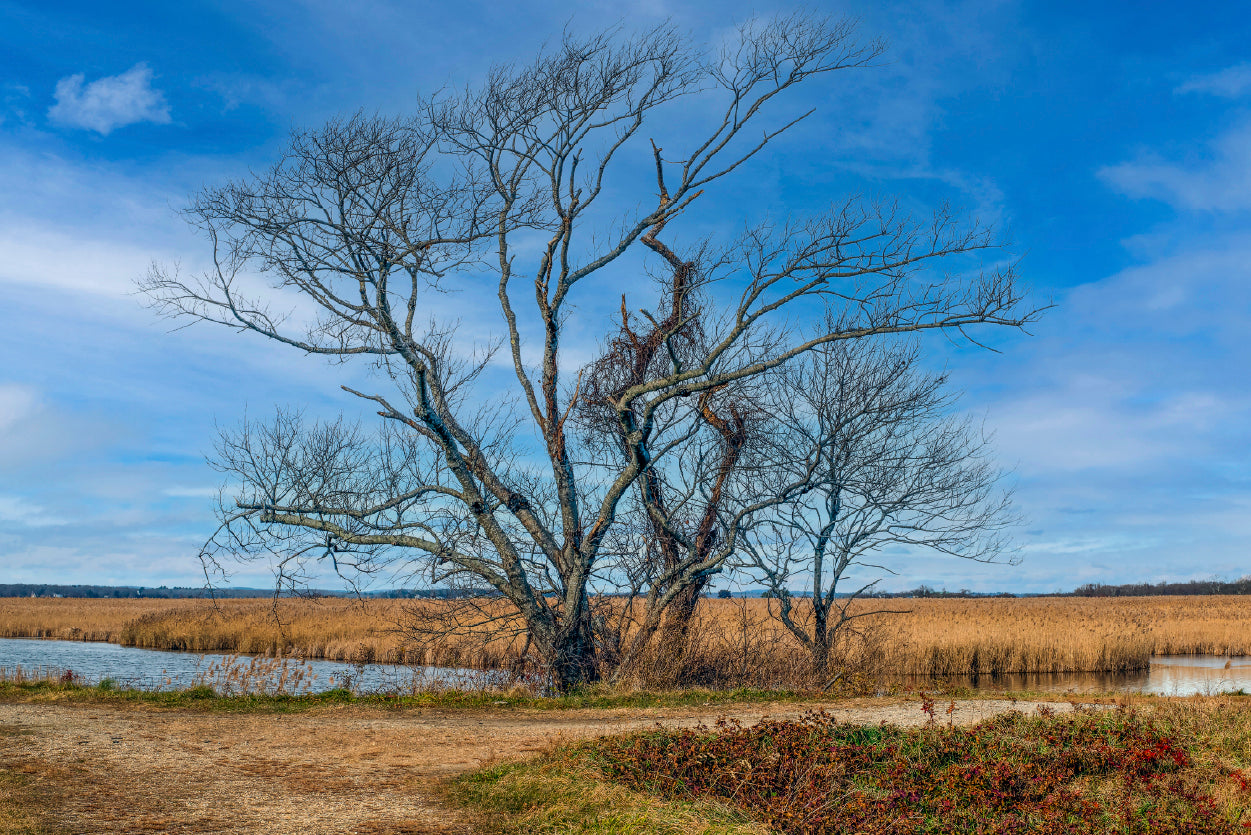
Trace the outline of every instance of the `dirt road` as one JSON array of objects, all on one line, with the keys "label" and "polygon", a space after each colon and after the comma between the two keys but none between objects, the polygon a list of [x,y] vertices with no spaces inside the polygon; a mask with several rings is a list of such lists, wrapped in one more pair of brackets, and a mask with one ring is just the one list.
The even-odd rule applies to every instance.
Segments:
[{"label": "dirt road", "polygon": [[[219,713],[39,703],[0,704],[0,769],[27,775],[32,792],[43,799],[48,826],[73,833],[472,833],[473,823],[439,803],[437,782],[496,760],[525,757],[558,742],[662,724],[683,727],[729,715],[749,724],[764,716],[791,717],[819,706],[774,704],[685,708],[599,710],[386,710],[356,706],[324,708],[293,715]],[[871,700],[820,705],[839,719],[864,723],[921,724],[926,718],[916,700]],[[953,720],[967,724],[1013,708],[1034,711],[1035,703],[999,701],[959,702]]]}]

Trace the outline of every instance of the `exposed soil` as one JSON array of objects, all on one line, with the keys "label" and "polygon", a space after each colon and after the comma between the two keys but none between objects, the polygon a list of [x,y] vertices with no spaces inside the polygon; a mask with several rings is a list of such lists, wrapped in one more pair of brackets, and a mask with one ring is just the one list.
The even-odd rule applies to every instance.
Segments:
[{"label": "exposed soil", "polygon": [[[694,725],[728,715],[750,724],[765,716],[792,717],[820,706],[843,721],[916,725],[927,721],[916,699],[847,701],[821,706],[781,704],[677,708],[543,711],[508,709],[486,711],[435,709],[387,710],[357,706],[327,707],[299,714],[229,714],[136,707],[31,703],[0,704],[0,771],[25,775],[31,795],[42,800],[36,814],[50,830],[76,833],[402,833],[468,833],[476,830],[472,819],[441,804],[437,789],[440,781],[498,760],[526,757],[559,742],[647,727]],[[1037,703],[979,700],[959,702],[952,717],[956,723],[970,723],[1010,709],[1036,710]],[[946,704],[938,705],[938,721],[947,721]],[[1050,704],[1057,711],[1072,709],[1069,704]]]}]

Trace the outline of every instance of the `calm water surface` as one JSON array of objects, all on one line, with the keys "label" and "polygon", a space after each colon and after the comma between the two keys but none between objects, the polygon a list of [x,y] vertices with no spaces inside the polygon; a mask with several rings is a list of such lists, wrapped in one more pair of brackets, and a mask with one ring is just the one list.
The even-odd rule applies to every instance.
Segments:
[{"label": "calm water surface", "polygon": [[[12,673],[19,666],[28,672],[42,668],[69,670],[91,685],[109,677],[122,686],[150,689],[173,689],[202,684],[218,687],[229,679],[229,664],[237,671],[247,668],[253,659],[248,657],[141,649],[100,642],[82,642],[40,639],[0,639],[0,668]],[[288,662],[287,691],[318,692],[344,686],[358,692],[402,692],[433,683],[455,686],[474,686],[500,676],[488,672],[443,668],[317,661],[299,662]],[[253,682],[268,692],[275,690],[281,671],[267,659],[257,659],[257,670],[270,666],[268,678],[252,676]],[[292,686],[293,675],[298,670],[299,680]]]},{"label": "calm water surface", "polygon": [[1251,692],[1251,658],[1197,655],[1153,656],[1149,671],[1127,674],[1076,673],[1034,674],[1016,674],[993,677],[986,676],[953,681],[978,690],[1023,690],[1047,692],[1124,692],[1172,696],[1211,695],[1242,690]]},{"label": "calm water surface", "polygon": [[[221,666],[228,656],[140,649],[104,643],[30,639],[0,639],[0,667],[12,671],[19,666],[28,671],[38,668],[69,669],[90,684],[109,677],[122,685],[151,689],[185,687],[200,683],[218,685],[222,679]],[[1154,658],[1149,671],[1137,674],[1115,675],[1085,673],[1013,675],[954,681],[981,690],[1030,690],[1048,692],[1133,692],[1175,696],[1216,694],[1240,690],[1251,692],[1251,658],[1231,658],[1211,656],[1166,656]],[[289,669],[299,668],[303,673],[298,692],[317,692],[345,686],[358,692],[402,692],[434,682],[454,686],[475,686],[491,680],[497,673],[429,667],[421,668],[379,664],[351,665],[339,661],[293,662]],[[235,660],[236,667],[246,667],[250,659],[242,656]]]}]

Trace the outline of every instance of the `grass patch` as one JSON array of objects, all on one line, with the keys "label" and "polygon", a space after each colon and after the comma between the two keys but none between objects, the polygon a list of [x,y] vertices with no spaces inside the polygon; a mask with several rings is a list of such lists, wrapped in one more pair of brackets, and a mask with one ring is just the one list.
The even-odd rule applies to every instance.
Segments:
[{"label": "grass patch", "polygon": [[477,827],[490,835],[520,835],[524,833],[560,833],[564,835],[616,835],[623,832],[638,835],[766,835],[770,832],[730,805],[716,801],[661,800],[606,781],[601,773],[583,763],[545,758],[534,762],[495,766],[458,779],[445,790],[449,800],[478,811]]},{"label": "grass patch", "polygon": [[220,695],[207,686],[175,690],[151,691],[125,688],[113,682],[92,686],[49,680],[19,682],[0,682],[0,701],[54,701],[79,704],[133,704],[164,708],[188,708],[232,712],[298,712],[323,706],[348,704],[401,709],[407,708],[522,709],[555,710],[590,709],[634,709],[728,705],[751,703],[778,703],[829,700],[830,695],[782,690],[737,689],[720,691],[692,689],[669,692],[616,692],[606,689],[591,689],[563,696],[544,697],[514,692],[504,693],[485,691],[435,690],[413,694],[356,694],[344,689],[299,695],[277,694]]},{"label": "grass patch", "polygon": [[35,789],[30,778],[25,775],[0,767],[0,835],[58,835],[62,831],[50,827],[33,810],[47,808],[45,800]]}]

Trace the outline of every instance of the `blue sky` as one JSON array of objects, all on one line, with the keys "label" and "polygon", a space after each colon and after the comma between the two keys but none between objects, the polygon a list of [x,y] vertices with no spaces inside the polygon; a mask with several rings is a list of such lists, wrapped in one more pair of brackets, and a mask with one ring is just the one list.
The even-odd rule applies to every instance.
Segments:
[{"label": "blue sky", "polygon": [[[1251,216],[1251,11],[1234,4],[1004,2],[823,2],[818,11],[859,17],[862,35],[884,37],[891,46],[880,66],[816,84],[804,102],[819,112],[732,186],[723,215],[706,213],[707,224],[814,210],[849,191],[898,196],[909,206],[948,200],[994,223],[1010,238],[1037,300],[1056,304],[1030,335],[999,335],[999,354],[933,341],[932,362],[948,365],[969,409],[996,431],[1000,458],[1013,471],[1022,514],[1020,564],[988,566],[918,555],[897,555],[895,585],[1025,591],[1068,589],[1082,583],[1243,576],[1251,565]],[[340,371],[244,337],[201,327],[170,333],[132,291],[152,259],[196,267],[208,254],[176,212],[196,188],[271,162],[288,130],[357,109],[399,113],[422,91],[474,82],[496,61],[526,60],[564,27],[647,26],[668,19],[699,38],[712,38],[737,21],[791,6],[747,2],[339,3],[16,3],[0,1],[0,465],[0,582],[197,584],[196,548],[211,528],[216,475],[203,462],[219,426],[282,404],[303,404],[315,415],[356,408],[338,390]],[[265,584],[265,575],[241,573],[236,583]]]}]

